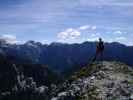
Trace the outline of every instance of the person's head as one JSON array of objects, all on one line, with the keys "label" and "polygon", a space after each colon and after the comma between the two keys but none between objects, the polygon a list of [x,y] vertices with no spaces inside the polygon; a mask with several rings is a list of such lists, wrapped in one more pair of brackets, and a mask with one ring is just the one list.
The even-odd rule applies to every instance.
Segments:
[{"label": "person's head", "polygon": [[99,38],[99,41],[102,41],[102,38]]}]

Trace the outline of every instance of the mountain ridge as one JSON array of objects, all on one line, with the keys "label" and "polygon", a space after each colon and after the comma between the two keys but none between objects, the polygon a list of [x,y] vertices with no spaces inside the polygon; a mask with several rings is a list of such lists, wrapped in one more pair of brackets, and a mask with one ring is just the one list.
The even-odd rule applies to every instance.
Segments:
[{"label": "mountain ridge", "polygon": [[[5,44],[0,44],[0,50],[3,51],[4,54],[8,56],[8,58],[15,62],[16,63],[29,63],[44,64],[49,66],[49,68],[53,69],[58,72],[64,72],[72,70],[72,69],[76,67],[73,66],[81,66],[87,64],[90,59],[95,55],[96,43],[97,42],[83,42],[82,44],[76,43],[72,44],[60,43],[52,43],[48,45],[44,45],[38,42],[32,41],[27,42],[27,43],[19,45],[13,44],[15,45]],[[126,46],[122,44],[116,43],[118,42],[115,42],[111,43],[105,43],[105,49],[103,59],[106,60],[114,60],[123,62],[129,65],[133,65],[132,59],[133,57],[133,46]]]}]

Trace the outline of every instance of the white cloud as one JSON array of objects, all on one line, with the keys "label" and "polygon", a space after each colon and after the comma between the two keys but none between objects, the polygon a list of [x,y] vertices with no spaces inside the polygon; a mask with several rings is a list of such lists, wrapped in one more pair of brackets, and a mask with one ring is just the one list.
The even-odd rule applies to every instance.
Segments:
[{"label": "white cloud", "polygon": [[50,44],[50,41],[46,39],[44,39],[40,41],[41,43],[46,44]]},{"label": "white cloud", "polygon": [[81,33],[81,32],[75,29],[71,28],[68,29],[63,32],[58,33],[57,36],[59,39],[64,39],[62,40],[71,39],[75,39],[79,37],[80,37]]},{"label": "white cloud", "polygon": [[85,30],[90,28],[90,25],[83,25],[85,26],[81,26],[80,25],[79,30]]},{"label": "white cloud", "polygon": [[90,37],[94,37],[92,38],[96,37],[100,37],[102,35],[99,33],[92,33],[91,32]]},{"label": "white cloud", "polygon": [[[77,28],[69,28],[64,31],[57,34],[57,36],[59,38],[59,40],[70,40],[71,39],[72,40],[72,39],[76,39],[79,38],[81,36],[81,33],[82,31],[86,31],[86,30],[90,32],[92,32],[96,30],[97,27],[93,25],[84,25]],[[95,34],[93,34],[93,39],[94,37],[99,36],[99,33],[95,33]],[[94,36],[95,35],[95,36]]]},{"label": "white cloud", "polygon": [[126,37],[121,37],[123,36],[119,37],[116,37],[115,40],[119,41],[122,42],[120,41],[125,41],[126,39]]},{"label": "white cloud", "polygon": [[124,33],[120,31],[114,31],[113,33],[118,35],[122,35]]},{"label": "white cloud", "polygon": [[0,40],[2,40],[6,42],[6,43],[15,44],[13,43],[18,43],[20,42],[16,40],[16,36],[9,34],[4,34],[0,36]]},{"label": "white cloud", "polygon": [[92,30],[96,30],[98,28],[96,26],[92,26],[91,28]]},{"label": "white cloud", "polygon": [[89,2],[87,1],[89,0],[79,0],[80,4],[86,6],[104,6],[102,5],[111,6],[133,6],[133,2],[130,0],[125,1],[127,0],[124,1],[124,0],[123,1],[119,0],[93,0]]},{"label": "white cloud", "polygon": [[97,41],[99,39],[96,37],[92,38],[88,38],[87,41]]},{"label": "white cloud", "polygon": [[84,26],[80,26],[79,29],[80,31],[85,30],[93,31],[97,29],[97,26],[93,25],[82,25]]}]

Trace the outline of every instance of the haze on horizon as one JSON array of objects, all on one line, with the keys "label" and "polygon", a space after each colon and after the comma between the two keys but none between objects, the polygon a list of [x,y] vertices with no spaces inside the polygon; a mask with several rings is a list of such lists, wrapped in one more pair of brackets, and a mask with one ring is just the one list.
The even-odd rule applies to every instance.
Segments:
[{"label": "haze on horizon", "polygon": [[77,0],[0,0],[0,39],[4,39],[7,40],[12,43],[19,43],[24,42],[29,40],[33,40],[38,41],[44,43],[59,42],[74,43],[78,43],[86,41],[94,41],[98,39],[98,37],[103,37],[104,41],[111,42],[115,41],[128,45],[133,45],[133,1],[131,0]]}]

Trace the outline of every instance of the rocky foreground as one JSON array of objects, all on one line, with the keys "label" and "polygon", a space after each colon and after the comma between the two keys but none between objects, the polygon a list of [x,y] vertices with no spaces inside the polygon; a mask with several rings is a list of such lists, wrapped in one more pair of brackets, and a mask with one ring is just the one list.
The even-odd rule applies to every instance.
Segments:
[{"label": "rocky foreground", "polygon": [[133,69],[130,67],[124,64],[116,62],[104,62],[100,63],[95,63],[89,66],[85,67],[75,74],[61,86],[59,86],[56,90],[55,88],[56,92],[58,90],[55,97],[51,97],[53,98],[50,100],[133,100]]},{"label": "rocky foreground", "polygon": [[22,75],[17,75],[16,80],[17,78],[15,85],[10,90],[8,89],[4,91],[0,91],[0,100],[133,100],[133,71],[132,67],[130,67],[122,63],[116,62],[109,62],[103,61],[105,62],[97,62],[90,65],[84,67],[80,70],[76,72],[69,78],[65,80],[65,82],[57,84],[49,84],[50,86],[41,85],[37,85],[33,78],[31,77],[26,77]]}]

